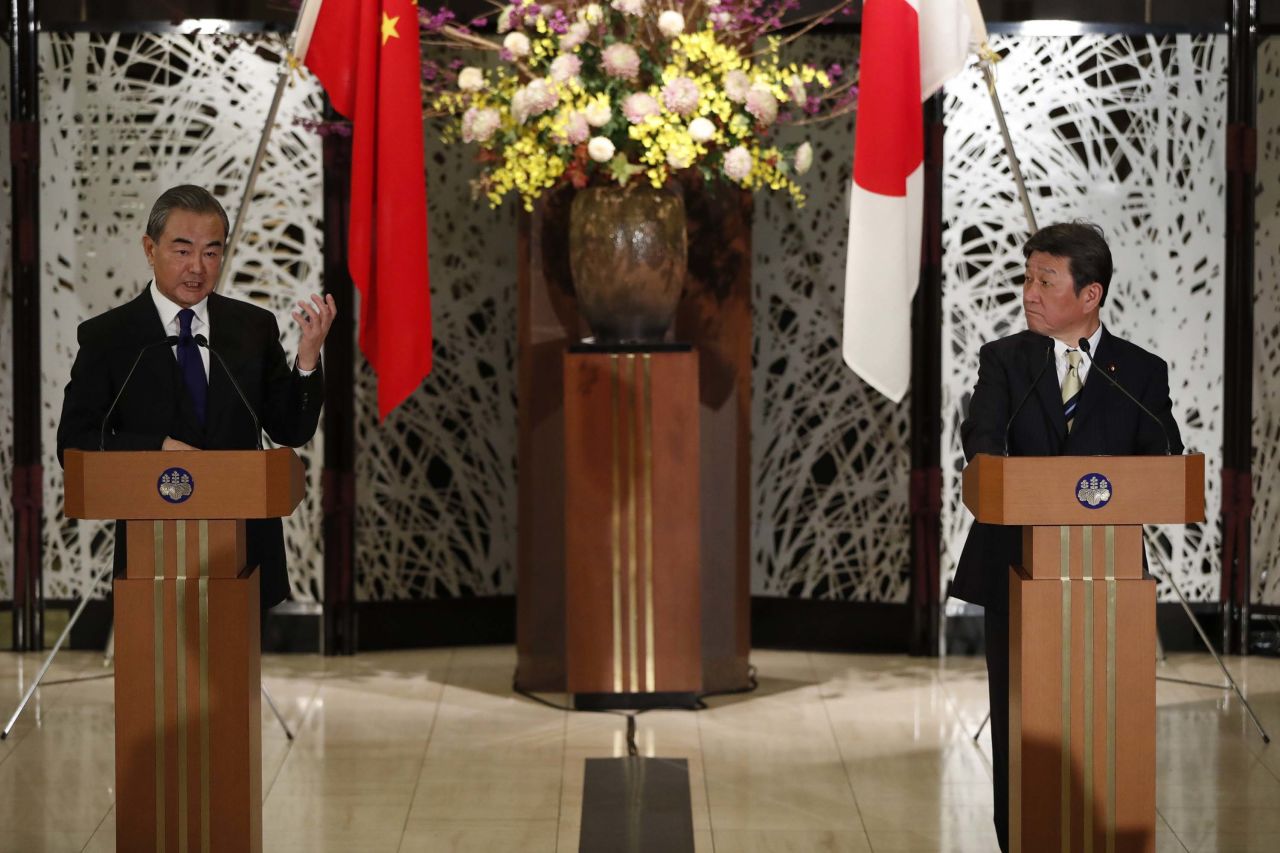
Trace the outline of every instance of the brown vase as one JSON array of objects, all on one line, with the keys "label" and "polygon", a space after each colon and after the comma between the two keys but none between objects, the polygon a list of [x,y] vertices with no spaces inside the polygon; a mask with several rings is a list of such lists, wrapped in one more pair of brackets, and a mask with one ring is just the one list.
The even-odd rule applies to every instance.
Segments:
[{"label": "brown vase", "polygon": [[571,206],[569,232],[569,261],[580,310],[598,343],[661,343],[672,322],[683,288],[687,263],[686,222],[683,198],[678,192],[648,187],[590,187],[576,193]]}]

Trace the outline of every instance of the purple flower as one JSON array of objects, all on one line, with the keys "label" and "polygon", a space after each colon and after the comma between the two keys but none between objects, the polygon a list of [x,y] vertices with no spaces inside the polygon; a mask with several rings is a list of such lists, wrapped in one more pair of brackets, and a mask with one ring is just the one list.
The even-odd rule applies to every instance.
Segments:
[{"label": "purple flower", "polygon": [[662,88],[662,100],[667,109],[682,116],[688,116],[697,110],[700,93],[697,84],[691,79],[681,76],[673,79]]},{"label": "purple flower", "polygon": [[640,59],[635,49],[626,43],[619,42],[611,45],[602,52],[602,62],[606,73],[611,76],[631,80],[637,79],[639,73]]}]

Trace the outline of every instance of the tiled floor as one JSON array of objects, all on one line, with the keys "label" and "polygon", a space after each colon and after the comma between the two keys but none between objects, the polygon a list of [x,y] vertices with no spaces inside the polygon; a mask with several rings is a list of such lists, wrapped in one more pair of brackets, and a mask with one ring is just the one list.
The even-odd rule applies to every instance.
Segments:
[{"label": "tiled floor", "polygon": [[[561,713],[510,693],[515,656],[510,646],[360,655],[354,658],[270,657],[264,661],[265,682],[299,737],[290,747],[272,718],[263,721],[265,851],[548,853],[577,850],[584,758],[625,754],[624,721],[615,715]],[[761,677],[757,693],[712,700],[706,712],[652,712],[639,717],[638,740],[643,754],[689,760],[697,850],[738,853],[992,850],[989,750],[970,739],[986,711],[985,677],[980,660],[760,652],[753,656]],[[1217,690],[1159,683],[1158,851],[1276,851],[1280,835],[1280,751],[1261,742],[1236,700]],[[8,741],[0,742],[0,852],[114,850],[111,680],[101,679],[46,687]],[[1253,658],[1229,662],[1266,726],[1280,736],[1280,660]],[[39,663],[40,657],[0,654],[0,714],[7,716]],[[1207,655],[1173,655],[1160,673],[1214,681],[1216,669]],[[99,655],[70,652],[59,657],[51,679],[102,672]]]}]

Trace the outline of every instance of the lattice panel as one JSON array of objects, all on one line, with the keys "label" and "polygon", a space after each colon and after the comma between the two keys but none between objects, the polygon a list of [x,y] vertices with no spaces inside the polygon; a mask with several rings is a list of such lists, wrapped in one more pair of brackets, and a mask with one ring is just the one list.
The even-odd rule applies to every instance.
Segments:
[{"label": "lattice panel", "polygon": [[[852,117],[825,124],[785,129],[780,138],[787,143],[811,139],[816,153],[814,169],[801,180],[809,199],[802,210],[780,194],[757,193],[753,234],[754,363],[752,397],[753,519],[752,542],[752,594],[855,601],[906,602],[909,591],[910,398],[896,405],[865,384],[842,363],[841,348],[844,267],[854,123]],[[788,60],[854,68],[859,42],[850,35],[803,38],[789,53]]]},{"label": "lattice panel", "polygon": [[14,536],[12,496],[13,448],[13,395],[12,326],[11,171],[8,167],[10,152],[8,109],[10,94],[10,50],[7,42],[0,41],[0,108],[3,112],[0,122],[0,165],[0,206],[0,325],[4,338],[0,343],[0,601],[11,601],[13,596]]},{"label": "lattice panel", "polygon": [[[271,98],[280,49],[278,37],[181,36],[166,34],[42,34],[40,41],[42,138],[43,386],[45,469],[45,593],[52,599],[76,597],[109,564],[114,544],[107,524],[70,522],[62,517],[62,477],[53,450],[63,391],[74,355],[77,323],[134,297],[150,276],[140,244],[151,203],[167,186],[197,182],[210,188],[234,217]],[[289,312],[296,300],[321,289],[322,215],[321,139],[295,126],[295,119],[320,116],[320,87],[306,79],[294,82],[285,95],[226,294],[257,303],[278,315],[286,351],[295,352],[298,336]],[[305,600],[320,598],[322,580],[320,490],[321,438],[299,452],[308,471],[308,497],[285,526],[293,595]]]},{"label": "lattice panel", "polygon": [[[1154,536],[1189,599],[1216,600],[1218,590],[1222,368],[1224,153],[1227,42],[1223,36],[1086,36],[1065,37],[996,37],[992,45],[1007,56],[999,66],[1000,93],[1041,224],[1079,217],[1095,220],[1105,228],[1117,269],[1102,317],[1112,331],[1162,355],[1169,363],[1174,410],[1188,448],[1207,452],[1207,525],[1159,529]],[[963,459],[958,430],[976,375],[978,349],[983,342],[1024,329],[1018,282],[1026,231],[985,88],[978,76],[969,72],[947,85],[944,262],[944,579],[950,579],[971,519],[959,500]]]},{"label": "lattice panel", "polygon": [[515,209],[511,203],[494,212],[483,199],[473,201],[469,182],[478,176],[472,148],[440,145],[436,128],[428,123],[426,136],[430,267],[434,332],[434,369],[420,389],[381,424],[377,422],[374,374],[361,357],[356,382],[356,513],[357,595],[360,600],[395,600],[515,594],[516,534],[516,343],[517,273]]},{"label": "lattice panel", "polygon": [[1280,606],[1280,37],[1262,39],[1258,53],[1258,143],[1255,260],[1253,475],[1255,505],[1252,517],[1252,601]]}]

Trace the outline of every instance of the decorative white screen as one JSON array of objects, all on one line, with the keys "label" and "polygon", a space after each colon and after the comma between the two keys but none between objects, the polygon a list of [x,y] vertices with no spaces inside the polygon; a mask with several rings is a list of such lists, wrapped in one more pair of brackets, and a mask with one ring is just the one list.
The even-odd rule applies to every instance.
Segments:
[{"label": "decorative white screen", "polygon": [[[1187,596],[1196,602],[1217,599],[1219,570],[1220,450],[1222,443],[1224,152],[1227,41],[1221,35],[1085,36],[997,36],[991,45],[1006,57],[998,66],[999,91],[1040,224],[1083,217],[1101,224],[1112,248],[1116,270],[1102,318],[1113,332],[1161,355],[1169,364],[1174,411],[1187,448],[1206,452],[1207,524],[1148,530]],[[947,85],[944,202],[943,452],[944,456],[943,581],[949,581],[972,519],[959,500],[963,457],[958,430],[974,383],[980,344],[1024,328],[1018,287],[1026,229],[985,86],[978,75],[968,71]],[[1174,597],[1162,583],[1161,600]]]}]

